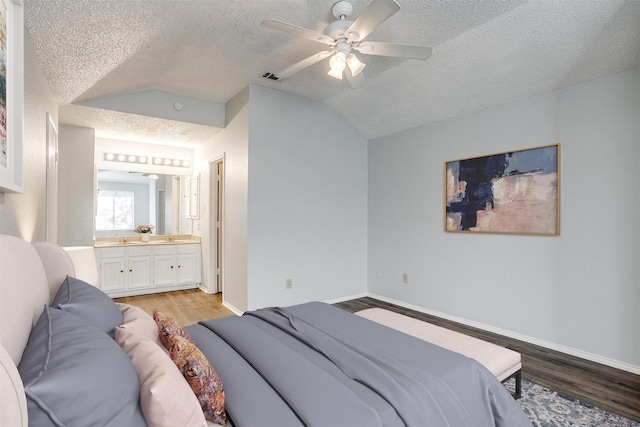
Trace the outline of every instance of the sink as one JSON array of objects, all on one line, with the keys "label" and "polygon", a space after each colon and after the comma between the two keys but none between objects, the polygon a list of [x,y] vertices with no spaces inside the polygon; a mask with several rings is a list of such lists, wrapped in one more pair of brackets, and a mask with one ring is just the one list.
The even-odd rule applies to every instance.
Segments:
[{"label": "sink", "polygon": [[100,242],[95,245],[97,247],[116,246],[123,246],[127,244],[116,241],[102,241],[104,242]]},{"label": "sink", "polygon": [[97,238],[94,247],[123,247],[130,246],[153,245],[162,245],[183,244],[200,243],[200,238],[196,236],[186,235],[177,235],[169,240],[169,236],[152,236],[148,242],[144,242],[135,237],[127,238],[126,242],[121,241],[125,238],[112,237],[114,238]]}]

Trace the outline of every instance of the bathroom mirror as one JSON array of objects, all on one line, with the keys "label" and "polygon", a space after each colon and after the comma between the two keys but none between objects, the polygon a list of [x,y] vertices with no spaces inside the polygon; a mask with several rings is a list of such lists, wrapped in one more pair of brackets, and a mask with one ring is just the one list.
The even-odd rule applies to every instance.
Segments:
[{"label": "bathroom mirror", "polygon": [[97,170],[97,187],[95,197],[95,209],[96,215],[94,224],[96,237],[130,236],[136,235],[135,228],[137,224],[150,224],[154,226],[153,234],[162,235],[191,233],[189,221],[182,218],[181,211],[182,189],[185,185],[185,177],[138,172],[117,171],[109,170]]}]

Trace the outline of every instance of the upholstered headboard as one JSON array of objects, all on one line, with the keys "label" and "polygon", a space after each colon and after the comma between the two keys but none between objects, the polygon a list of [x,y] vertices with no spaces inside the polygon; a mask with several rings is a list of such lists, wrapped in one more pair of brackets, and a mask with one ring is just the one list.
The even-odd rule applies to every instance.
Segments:
[{"label": "upholstered headboard", "polygon": [[48,243],[40,243],[32,244],[14,236],[0,235],[0,426],[27,426],[27,411],[24,390],[17,368],[28,340],[31,329],[41,313],[45,304],[49,304],[65,277],[75,275],[73,264],[69,256],[61,247]]}]

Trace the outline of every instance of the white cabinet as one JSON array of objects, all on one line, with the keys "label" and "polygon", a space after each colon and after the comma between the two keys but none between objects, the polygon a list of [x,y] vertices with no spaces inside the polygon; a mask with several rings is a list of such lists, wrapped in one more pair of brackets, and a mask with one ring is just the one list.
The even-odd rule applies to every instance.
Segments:
[{"label": "white cabinet", "polygon": [[100,286],[103,291],[109,294],[121,294],[126,293],[131,290],[150,288],[152,284],[151,269],[151,248],[147,246],[131,248],[120,247],[114,248],[96,248],[96,254],[98,263],[100,270]]},{"label": "white cabinet", "polygon": [[199,188],[200,182],[199,175],[190,177],[186,176],[181,177],[182,183],[181,187],[183,200],[182,201],[183,213],[186,218],[193,218],[195,219],[199,217]]},{"label": "white cabinet", "polygon": [[201,282],[201,244],[176,244],[174,245],[142,245],[130,247],[95,248],[100,277],[100,287],[104,292],[113,297],[136,295],[197,287]]},{"label": "white cabinet", "polygon": [[123,291],[125,290],[125,279],[126,277],[124,273],[126,268],[125,259],[125,248],[106,248],[101,250],[96,249],[97,263],[99,267],[100,287],[105,293]]},{"label": "white cabinet", "polygon": [[177,248],[177,283],[183,285],[196,282],[201,284],[201,274],[200,245],[179,245]]},{"label": "white cabinet", "polygon": [[172,286],[177,283],[177,267],[176,269],[177,259],[176,254],[168,253],[170,254],[154,254],[154,286]]}]

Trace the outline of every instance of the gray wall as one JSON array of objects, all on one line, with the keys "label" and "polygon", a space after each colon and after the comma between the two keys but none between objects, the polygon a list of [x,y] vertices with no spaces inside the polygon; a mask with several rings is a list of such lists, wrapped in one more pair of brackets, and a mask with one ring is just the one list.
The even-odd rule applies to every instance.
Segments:
[{"label": "gray wall", "polygon": [[[390,299],[509,334],[640,373],[640,220],[640,194],[638,186],[638,163],[640,156],[640,69],[589,82],[501,107],[416,128],[369,142],[369,228],[368,291]],[[561,142],[561,237],[444,233],[444,161]],[[401,283],[402,272],[409,274],[409,284]]]},{"label": "gray wall", "polygon": [[0,233],[17,236],[29,241],[46,241],[45,231],[46,187],[46,113],[49,112],[57,124],[58,109],[34,50],[28,31],[25,31],[24,80],[25,89],[24,120],[24,194],[0,193]]},{"label": "gray wall", "polygon": [[[367,141],[329,108],[317,102],[292,95],[252,86],[250,91],[248,234],[248,284],[250,309],[273,305],[287,305],[316,300],[332,299],[366,292],[367,192]],[[293,288],[286,289],[285,284],[287,278],[292,278]]]}]

